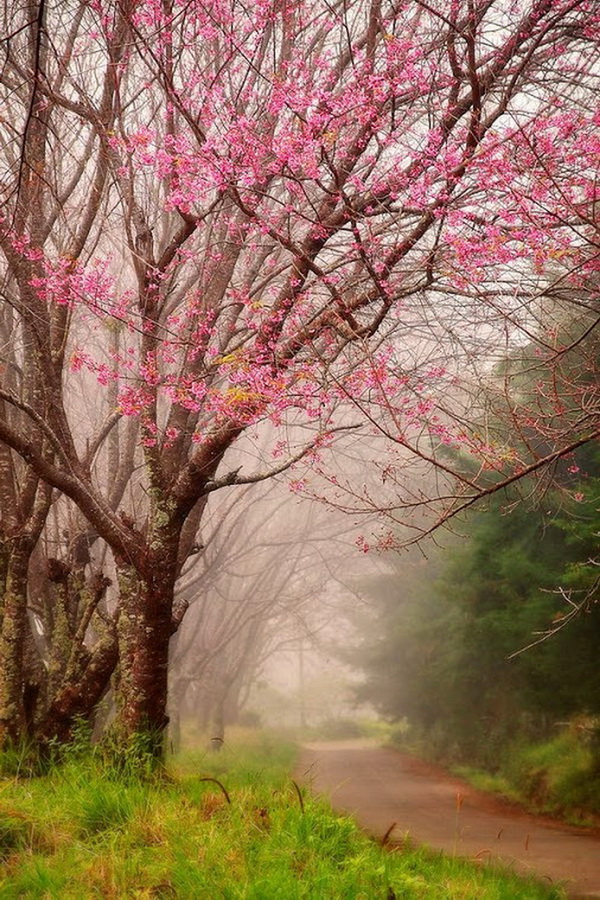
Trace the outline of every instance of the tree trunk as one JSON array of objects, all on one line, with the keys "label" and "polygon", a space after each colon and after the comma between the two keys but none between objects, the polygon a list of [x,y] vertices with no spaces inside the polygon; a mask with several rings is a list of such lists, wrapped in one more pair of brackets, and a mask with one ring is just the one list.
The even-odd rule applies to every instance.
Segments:
[{"label": "tree trunk", "polygon": [[25,738],[25,728],[26,720],[23,701],[24,687],[23,653],[28,625],[27,608],[27,578],[30,548],[16,545],[10,549],[6,562],[4,592],[1,603],[0,648],[0,743],[17,743]]},{"label": "tree trunk", "polygon": [[[182,727],[182,719],[187,683],[179,679],[173,677],[171,672],[169,695],[168,713],[169,721],[169,748],[172,754],[177,753],[181,749]],[[173,654],[173,645],[171,642],[170,647],[170,653]]]},{"label": "tree trunk", "polygon": [[[97,573],[86,579],[84,573],[85,559],[73,568],[59,564],[59,560],[49,559],[45,562],[48,576],[42,583],[47,591],[46,603],[53,601],[46,610],[47,684],[45,708],[39,711],[36,718],[34,735],[43,744],[51,740],[65,741],[69,739],[77,719],[91,720],[96,707],[108,689],[118,658],[117,628],[109,615],[99,613],[99,605],[110,582],[103,574]],[[89,636],[90,627],[95,636],[95,642],[90,646]]]},{"label": "tree trunk", "polygon": [[120,667],[116,691],[118,737],[135,753],[135,747],[159,761],[164,756],[165,732],[168,722],[167,707],[169,645],[172,632],[172,612],[176,562],[164,557],[151,569],[151,574],[144,580],[129,566],[119,565],[120,608],[118,631]]},{"label": "tree trunk", "polygon": [[214,751],[220,751],[225,741],[225,698],[220,693],[216,698],[214,702],[211,720],[209,748]]},{"label": "tree trunk", "polygon": [[110,633],[103,636],[92,649],[87,666],[74,677],[67,679],[52,699],[42,721],[38,723],[35,733],[36,738],[42,746],[53,740],[63,742],[69,739],[74,725],[77,719],[89,719],[108,688],[111,677],[117,664],[118,656],[118,649],[116,637]]}]

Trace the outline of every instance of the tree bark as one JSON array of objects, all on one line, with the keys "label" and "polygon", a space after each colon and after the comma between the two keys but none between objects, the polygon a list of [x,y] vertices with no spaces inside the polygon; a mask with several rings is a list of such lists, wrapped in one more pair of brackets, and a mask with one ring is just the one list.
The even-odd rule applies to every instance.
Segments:
[{"label": "tree bark", "polygon": [[24,690],[23,655],[26,632],[28,627],[27,608],[27,580],[30,551],[29,546],[20,546],[18,542],[9,549],[6,562],[4,592],[1,603],[0,650],[0,743],[17,743],[24,738],[25,719],[23,698]]},{"label": "tree bark", "polygon": [[77,719],[89,719],[108,688],[110,680],[118,661],[118,647],[116,637],[108,632],[96,644],[91,652],[87,666],[65,681],[52,699],[42,721],[38,723],[35,733],[36,740],[43,746],[53,739],[63,742],[68,740]]},{"label": "tree bark", "polygon": [[164,555],[157,549],[155,564],[146,578],[141,578],[132,567],[119,564],[120,611],[118,625],[118,635],[120,667],[116,691],[118,737],[134,750],[137,741],[140,750],[158,760],[164,756],[165,731],[168,724],[167,708],[169,645],[172,632],[172,613],[175,577],[176,557],[167,550]]}]

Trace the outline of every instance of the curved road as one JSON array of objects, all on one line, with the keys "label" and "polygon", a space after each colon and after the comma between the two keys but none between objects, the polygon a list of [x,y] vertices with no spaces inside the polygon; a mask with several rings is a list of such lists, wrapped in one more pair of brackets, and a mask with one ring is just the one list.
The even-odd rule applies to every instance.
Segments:
[{"label": "curved road", "polygon": [[408,832],[411,840],[449,853],[481,860],[495,860],[521,872],[537,875],[552,882],[562,882],[572,898],[600,897],[600,836],[531,815],[490,795],[478,791],[459,779],[447,775],[444,771],[391,749],[379,747],[367,741],[304,744],[297,769],[300,779],[315,791],[326,795],[336,810],[353,815],[362,827],[377,838],[382,838],[394,822],[390,843],[404,839]]}]

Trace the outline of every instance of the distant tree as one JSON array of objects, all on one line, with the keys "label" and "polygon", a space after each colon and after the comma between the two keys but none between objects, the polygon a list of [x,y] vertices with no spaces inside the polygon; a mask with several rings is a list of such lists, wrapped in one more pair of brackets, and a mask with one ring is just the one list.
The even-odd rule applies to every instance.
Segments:
[{"label": "distant tree", "polygon": [[180,712],[222,740],[226,725],[234,723],[253,683],[271,654],[297,642],[299,633],[308,642],[325,620],[323,593],[324,566],[322,556],[336,541],[334,524],[321,508],[297,501],[291,506],[287,487],[272,481],[264,486],[239,489],[207,509],[203,533],[203,551],[191,560],[179,582],[178,593],[189,605],[184,622],[173,641],[169,707],[171,719],[178,718]]}]

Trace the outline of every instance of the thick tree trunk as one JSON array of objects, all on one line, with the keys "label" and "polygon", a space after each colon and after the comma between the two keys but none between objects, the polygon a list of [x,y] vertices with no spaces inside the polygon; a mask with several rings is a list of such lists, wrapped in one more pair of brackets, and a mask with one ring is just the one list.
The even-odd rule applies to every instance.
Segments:
[{"label": "thick tree trunk", "polygon": [[30,547],[13,546],[8,554],[5,571],[4,592],[1,602],[0,649],[0,743],[17,743],[24,739],[25,735],[26,718],[24,708],[24,689],[23,654],[28,623],[27,610],[27,577],[30,552]]},{"label": "thick tree trunk", "polygon": [[120,739],[132,745],[137,741],[141,751],[159,760],[164,754],[166,737],[169,646],[172,630],[172,614],[176,557],[166,554],[151,570],[151,575],[142,580],[131,567],[121,565],[119,569],[120,611],[118,626],[120,669],[116,691],[117,713],[117,728]]}]

